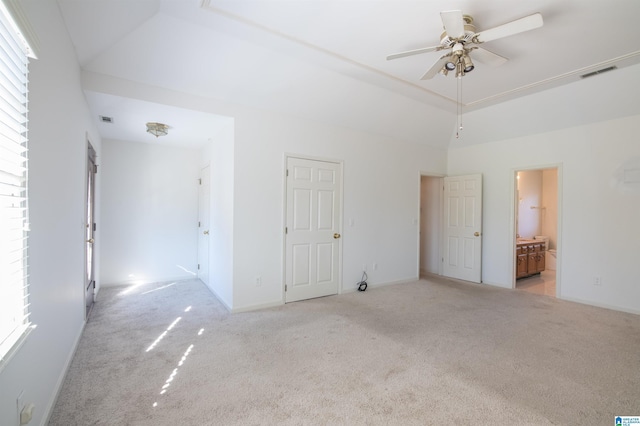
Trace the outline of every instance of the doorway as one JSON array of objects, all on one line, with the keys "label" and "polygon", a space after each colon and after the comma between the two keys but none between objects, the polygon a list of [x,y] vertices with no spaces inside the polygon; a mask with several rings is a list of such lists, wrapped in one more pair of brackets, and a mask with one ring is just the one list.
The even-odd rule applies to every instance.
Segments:
[{"label": "doorway", "polygon": [[560,294],[557,277],[557,272],[559,268],[558,256],[559,238],[559,166],[519,170],[515,171],[515,200],[514,207],[515,229],[515,263],[514,288],[532,293],[556,297]]},{"label": "doorway", "polygon": [[95,216],[95,177],[97,172],[96,157],[96,151],[88,140],[87,143],[88,148],[87,153],[86,194],[85,219],[85,268],[86,272],[85,277],[85,319],[88,318],[95,299],[95,233],[96,229]]},{"label": "doorway", "polygon": [[440,177],[421,176],[419,250],[419,275],[436,274],[472,282],[481,283],[482,245],[482,174]]},{"label": "doorway", "polygon": [[441,231],[442,209],[443,177],[422,175],[420,183],[420,218],[419,241],[419,278],[428,275],[442,275]]},{"label": "doorway", "polygon": [[198,277],[204,284],[209,285],[209,259],[210,241],[209,242],[210,233],[210,166],[205,166],[200,173],[198,199]]}]

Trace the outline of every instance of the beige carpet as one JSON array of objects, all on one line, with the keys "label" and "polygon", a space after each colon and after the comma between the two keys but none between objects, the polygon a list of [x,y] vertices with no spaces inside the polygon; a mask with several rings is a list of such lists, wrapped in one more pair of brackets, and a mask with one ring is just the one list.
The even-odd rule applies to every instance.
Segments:
[{"label": "beige carpet", "polygon": [[640,415],[640,316],[592,307],[523,292],[433,278],[421,281],[295,303],[250,313],[229,314],[200,281],[148,284],[124,293],[125,287],[103,287],[50,419],[50,425],[428,425],[433,424],[514,425],[610,425],[616,415]]}]

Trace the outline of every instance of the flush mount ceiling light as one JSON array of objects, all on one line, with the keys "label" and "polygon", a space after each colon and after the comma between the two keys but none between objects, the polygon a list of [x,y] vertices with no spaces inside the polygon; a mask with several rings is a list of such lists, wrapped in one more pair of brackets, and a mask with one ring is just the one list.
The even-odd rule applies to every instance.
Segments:
[{"label": "flush mount ceiling light", "polygon": [[147,124],[146,122],[147,132],[157,137],[162,136],[164,136],[168,134],[169,126],[165,124],[156,122],[148,122]]}]

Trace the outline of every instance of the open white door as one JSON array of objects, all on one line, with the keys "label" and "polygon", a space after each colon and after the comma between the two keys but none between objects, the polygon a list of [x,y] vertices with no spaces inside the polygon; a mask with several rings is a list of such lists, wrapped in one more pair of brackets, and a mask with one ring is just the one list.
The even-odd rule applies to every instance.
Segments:
[{"label": "open white door", "polygon": [[198,229],[198,278],[207,285],[209,285],[209,240],[210,234],[209,230],[210,218],[210,168],[207,166],[201,170],[201,175],[199,183],[198,214],[199,218]]},{"label": "open white door", "polygon": [[444,178],[444,245],[443,276],[480,283],[481,281],[482,243],[482,174],[470,175]]},{"label": "open white door", "polygon": [[285,264],[285,302],[290,302],[335,294],[338,293],[340,274],[341,165],[338,163],[288,157],[287,162],[286,195]]}]

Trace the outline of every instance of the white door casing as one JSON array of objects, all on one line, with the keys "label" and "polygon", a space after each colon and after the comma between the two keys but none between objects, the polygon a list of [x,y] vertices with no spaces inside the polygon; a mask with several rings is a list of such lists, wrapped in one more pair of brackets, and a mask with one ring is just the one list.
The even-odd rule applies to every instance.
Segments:
[{"label": "white door casing", "polygon": [[341,190],[342,186],[341,175],[341,164],[333,162],[288,157],[286,175],[285,282],[285,302],[290,302],[335,294],[338,294],[341,266]]},{"label": "white door casing", "polygon": [[209,254],[210,222],[210,168],[207,166],[201,169],[201,175],[199,183],[198,212],[198,263],[198,278],[207,285],[209,285]]},{"label": "white door casing", "polygon": [[95,216],[95,188],[97,168],[96,163],[96,151],[87,139],[88,154],[87,159],[86,192],[85,223],[86,232],[85,239],[85,320],[89,315],[95,300],[95,233],[96,229]]},{"label": "white door casing", "polygon": [[443,268],[443,276],[479,283],[481,282],[482,242],[482,174],[471,175],[451,177],[444,177],[444,228],[443,245],[444,249]]}]

